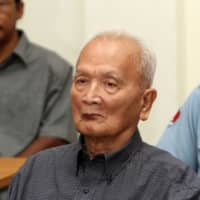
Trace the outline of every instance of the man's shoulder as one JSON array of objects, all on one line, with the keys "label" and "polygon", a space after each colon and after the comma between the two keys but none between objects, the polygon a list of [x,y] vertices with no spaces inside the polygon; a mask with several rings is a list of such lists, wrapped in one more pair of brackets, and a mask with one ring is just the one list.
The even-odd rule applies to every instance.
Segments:
[{"label": "man's shoulder", "polygon": [[[145,151],[148,151],[150,154],[146,153],[146,161],[145,165],[146,172],[148,169],[148,178],[152,185],[156,186],[162,193],[162,190],[167,194],[166,199],[199,199],[200,184],[200,180],[196,173],[189,167],[187,166],[181,161],[172,156],[170,153],[149,145],[145,145]],[[143,170],[142,176],[145,176],[145,170]]]},{"label": "man's shoulder", "polygon": [[193,89],[191,93],[187,99],[184,105],[187,105],[189,102],[194,103],[196,102],[197,104],[198,105],[200,101],[199,102],[200,98],[200,85],[197,86],[197,87]]},{"label": "man's shoulder", "polygon": [[199,97],[200,95],[200,84],[195,88],[193,89],[192,93],[196,93]]},{"label": "man's shoulder", "polygon": [[68,72],[72,70],[72,65],[65,59],[59,55],[54,51],[47,48],[43,46],[41,46],[35,43],[29,42],[29,46],[27,54],[29,59],[29,63],[37,63],[43,67],[45,67],[49,70],[56,75],[61,76],[61,77],[67,74],[68,74]]},{"label": "man's shoulder", "polygon": [[[44,170],[54,170],[54,167],[61,165],[63,162],[67,161],[66,163],[68,163],[72,162],[72,160],[76,160],[76,156],[79,149],[79,145],[76,143],[72,143],[74,144],[69,144],[52,148],[45,150],[44,150],[33,155],[29,158],[28,159],[22,169],[23,170],[30,170],[37,171],[39,168],[41,171],[41,166],[43,166]],[[67,162],[69,161],[70,159],[70,162]]]},{"label": "man's shoulder", "polygon": [[173,155],[166,151],[158,148],[154,146],[144,143],[144,147],[142,151],[143,151],[145,159],[149,160],[153,164],[160,166],[160,168],[166,170],[170,172],[171,169],[176,169],[180,171],[184,171],[187,167],[183,162],[173,156]]},{"label": "man's shoulder", "polygon": [[169,152],[165,151],[153,146],[146,144],[144,144],[144,148],[143,148],[142,152],[144,156],[143,163],[145,170],[146,171],[153,174],[156,174],[157,177],[160,177],[161,181],[171,182],[171,184],[177,184],[181,181],[185,186],[189,186],[190,182],[190,179],[195,178],[193,179],[198,179],[198,183],[200,184],[200,179],[198,178],[196,173],[188,166],[180,160],[171,155]]},{"label": "man's shoulder", "polygon": [[64,145],[51,148],[44,150],[33,155],[33,157],[40,158],[44,158],[44,159],[48,157],[53,157],[51,158],[55,157],[57,158],[58,157],[64,157],[62,156],[68,157],[68,156],[72,157],[74,153],[80,149],[80,147],[78,143],[76,142],[77,143],[68,144]]}]

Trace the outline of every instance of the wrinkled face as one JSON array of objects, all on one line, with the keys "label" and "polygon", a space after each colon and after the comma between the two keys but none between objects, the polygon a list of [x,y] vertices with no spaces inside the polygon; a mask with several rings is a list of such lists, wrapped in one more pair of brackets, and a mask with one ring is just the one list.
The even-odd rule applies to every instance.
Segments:
[{"label": "wrinkled face", "polygon": [[2,43],[8,40],[15,32],[16,21],[22,16],[23,12],[23,5],[21,2],[18,4],[16,4],[15,0],[0,0],[0,43]]},{"label": "wrinkled face", "polygon": [[[142,106],[142,99],[143,93],[140,86],[140,77],[136,66],[138,62],[130,61],[130,56],[134,57],[127,52],[121,42],[113,42],[108,40],[106,41],[94,41],[84,49],[79,58],[71,91],[72,105],[75,124],[79,132],[84,135],[91,136],[114,136],[118,134],[121,134],[127,131],[134,131],[137,125],[139,119]],[[137,48],[132,50],[137,54]]]}]

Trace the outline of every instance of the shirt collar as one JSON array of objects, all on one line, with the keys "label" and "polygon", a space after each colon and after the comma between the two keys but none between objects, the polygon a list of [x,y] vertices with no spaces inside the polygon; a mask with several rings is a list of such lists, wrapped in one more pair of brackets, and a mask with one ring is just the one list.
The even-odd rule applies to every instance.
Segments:
[{"label": "shirt collar", "polygon": [[[139,151],[142,145],[142,140],[140,134],[138,130],[136,130],[136,131],[131,138],[128,144],[127,144],[119,150],[117,152],[105,154],[97,155],[94,159],[97,157],[102,160],[103,159],[104,159],[105,165],[105,169],[106,175],[109,179],[109,181],[113,181],[112,180],[126,164],[130,159],[131,157],[135,155],[135,153]],[[82,135],[79,139],[79,142],[80,148],[78,152],[77,159],[77,174],[78,176],[78,172],[81,165],[85,160],[89,159],[89,157],[86,152],[84,145],[84,139]]]},{"label": "shirt collar", "polygon": [[29,41],[26,35],[22,30],[18,30],[19,36],[20,34],[20,38],[18,42],[18,43],[13,52],[13,54],[17,55],[25,64],[26,67],[28,63],[28,59],[27,50],[29,45]]}]

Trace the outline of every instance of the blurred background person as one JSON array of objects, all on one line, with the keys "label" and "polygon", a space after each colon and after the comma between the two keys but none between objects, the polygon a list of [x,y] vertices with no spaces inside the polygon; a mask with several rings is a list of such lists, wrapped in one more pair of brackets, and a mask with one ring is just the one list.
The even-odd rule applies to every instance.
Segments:
[{"label": "blurred background person", "polygon": [[200,86],[196,87],[191,94],[177,112],[165,130],[157,146],[168,151],[191,167],[200,175]]},{"label": "blurred background person", "polygon": [[16,23],[23,16],[24,4],[22,0],[0,0],[0,114],[0,156],[16,156],[27,157],[35,153],[44,149],[72,142],[76,140],[76,135],[71,114],[71,110],[69,96],[69,89],[71,85],[72,75],[72,68],[69,63],[52,51],[46,49],[30,42],[24,31],[16,29]]}]

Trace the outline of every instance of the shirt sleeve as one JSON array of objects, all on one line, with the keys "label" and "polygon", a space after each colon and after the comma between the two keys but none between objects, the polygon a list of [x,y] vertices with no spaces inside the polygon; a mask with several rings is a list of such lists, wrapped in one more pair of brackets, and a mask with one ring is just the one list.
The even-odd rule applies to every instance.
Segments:
[{"label": "shirt sleeve", "polygon": [[199,169],[199,155],[198,155],[200,143],[199,139],[200,129],[199,125],[200,115],[200,87],[197,87],[188,98],[184,104],[177,113],[164,132],[159,141],[158,146],[159,147],[171,153],[176,157],[184,162],[188,165],[192,167],[197,173]]},{"label": "shirt sleeve", "polygon": [[175,180],[170,184],[170,187],[169,192],[166,198],[166,199],[171,200],[191,200],[195,199],[196,200],[200,200],[200,191],[199,187],[200,181],[199,177],[194,172],[191,168],[187,167],[184,171],[177,175]]},{"label": "shirt sleeve", "polygon": [[34,166],[32,157],[35,157],[33,156],[28,159],[27,160],[24,165],[20,168],[16,175],[12,178],[11,184],[9,186],[7,194],[7,199],[10,200],[26,200],[25,193],[26,195],[26,190],[30,187],[27,187],[29,182],[30,177],[31,179],[31,175],[32,171],[31,170],[33,166]]},{"label": "shirt sleeve", "polygon": [[20,177],[18,173],[14,178],[13,177],[12,183],[9,187],[8,194],[8,198],[6,199],[13,200],[22,200],[21,197],[19,199],[19,187]]},{"label": "shirt sleeve", "polygon": [[[64,65],[65,63],[63,62],[64,67],[63,65],[62,71],[58,73],[52,70],[49,80],[49,86],[46,99],[41,123],[39,132],[39,136],[50,136],[67,140],[68,142],[72,142],[76,140],[77,137],[73,122],[72,115],[70,99],[70,91],[72,79],[72,67]],[[58,67],[58,65],[55,66]]]}]

